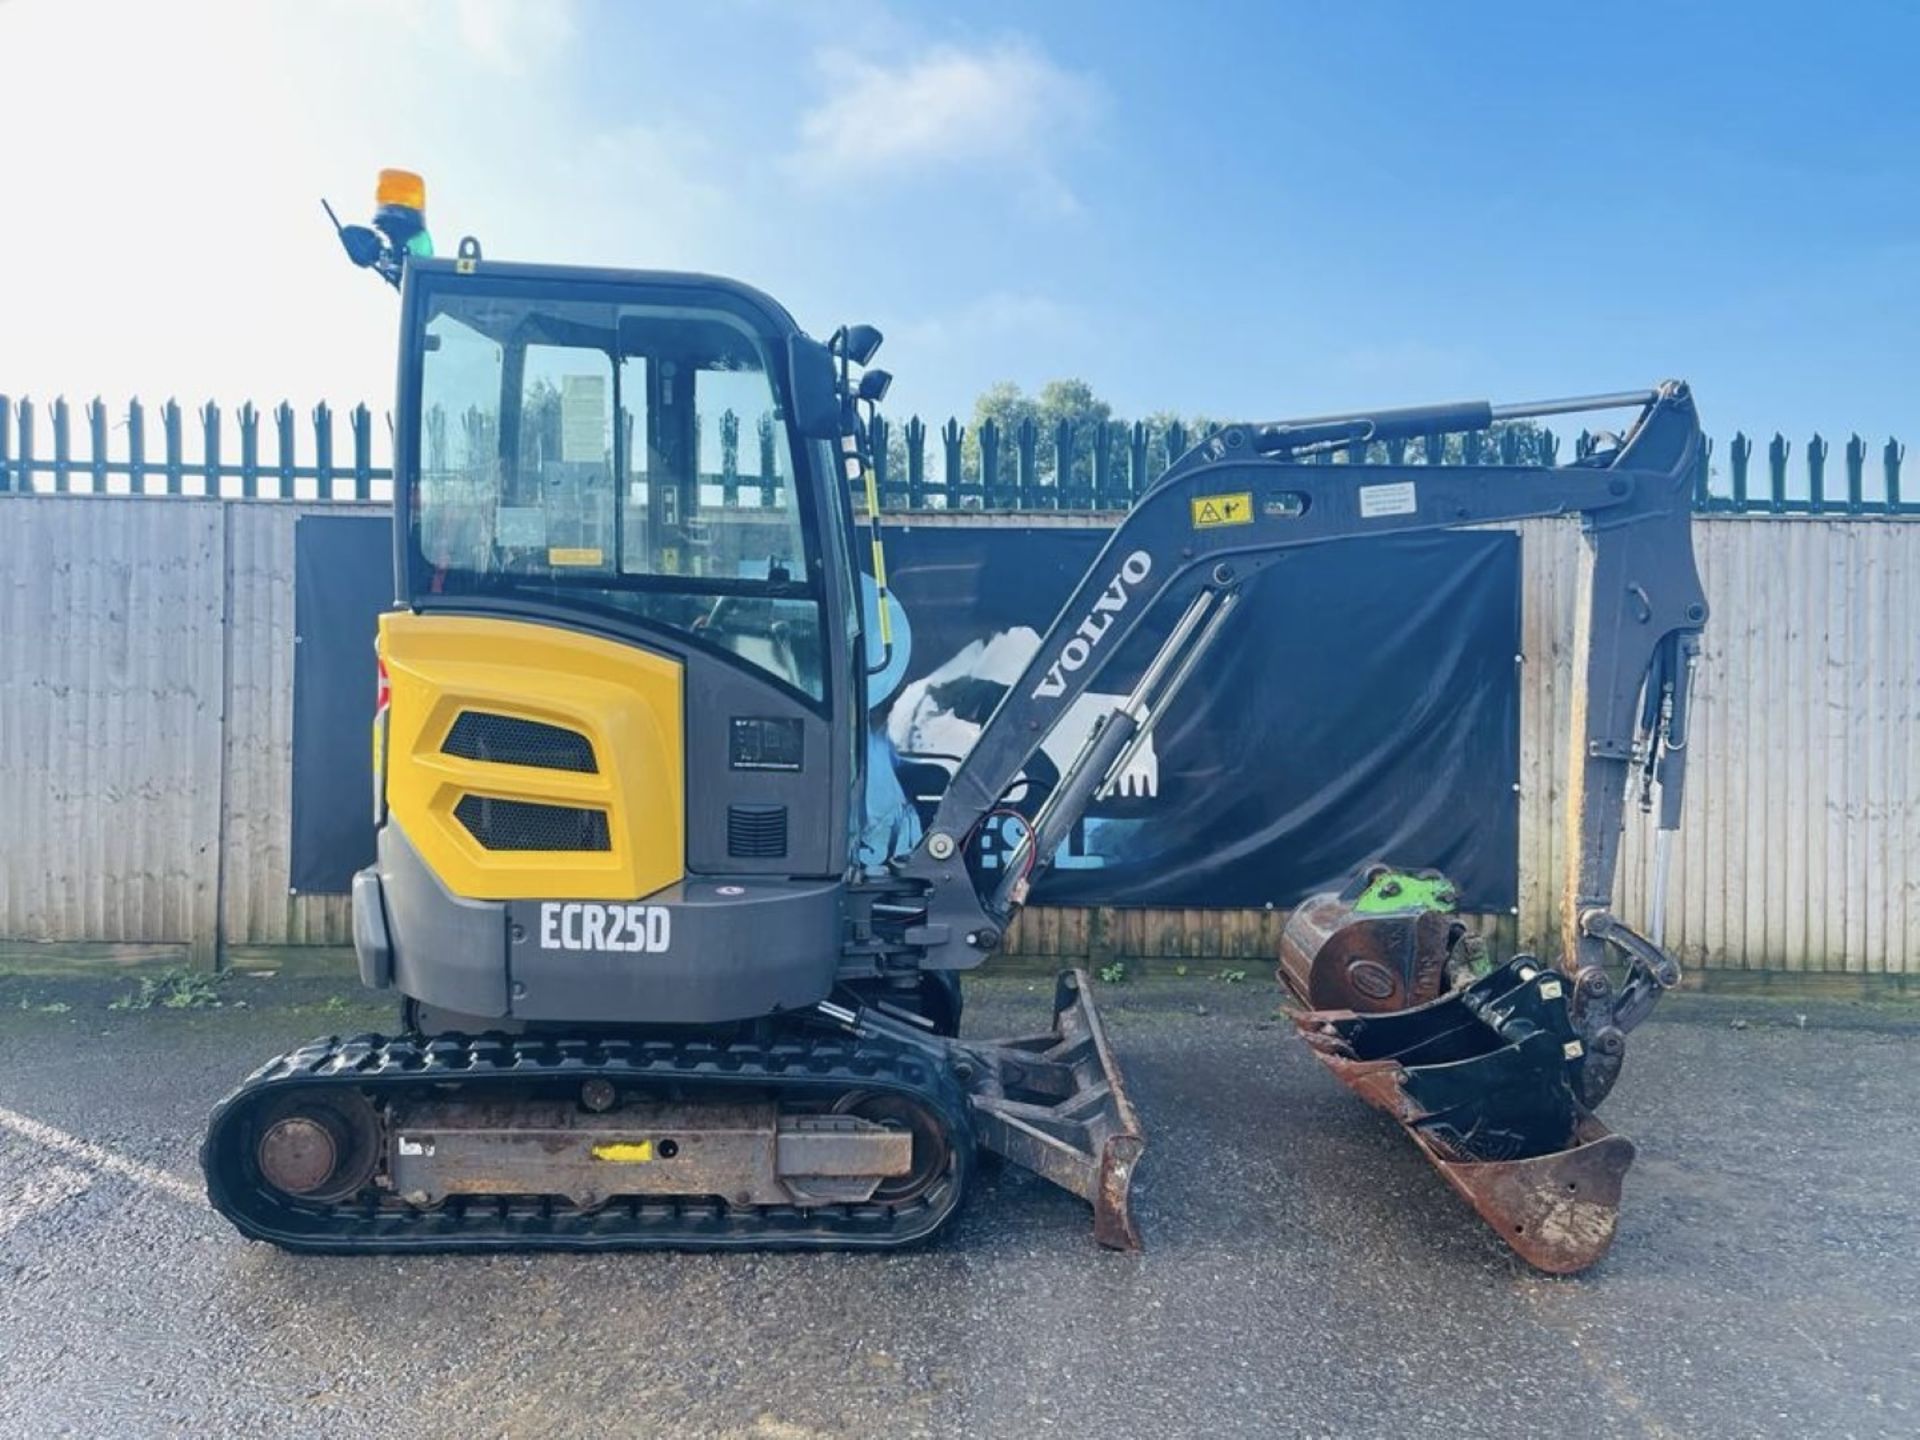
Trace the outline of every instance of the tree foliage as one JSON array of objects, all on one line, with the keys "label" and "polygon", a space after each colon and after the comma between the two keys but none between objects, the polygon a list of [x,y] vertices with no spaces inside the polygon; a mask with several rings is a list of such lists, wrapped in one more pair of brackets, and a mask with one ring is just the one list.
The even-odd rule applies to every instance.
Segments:
[{"label": "tree foliage", "polygon": [[[997,383],[977,397],[963,444],[963,462],[970,475],[981,473],[981,428],[989,419],[997,426],[1001,475],[1009,482],[1017,473],[1018,439],[1023,422],[1032,421],[1035,428],[1035,455],[1038,474],[1057,478],[1060,469],[1056,434],[1061,420],[1074,425],[1072,478],[1081,486],[1093,483],[1098,427],[1105,422],[1115,472],[1124,475],[1133,422],[1115,414],[1112,404],[1099,396],[1090,383],[1078,378],[1060,378],[1047,381],[1034,396],[1010,380]],[[1172,421],[1179,419],[1191,437],[1206,433],[1213,425],[1203,417],[1177,417],[1173,411],[1159,411],[1145,418],[1151,433],[1149,467],[1155,474],[1167,464],[1166,436]]]}]

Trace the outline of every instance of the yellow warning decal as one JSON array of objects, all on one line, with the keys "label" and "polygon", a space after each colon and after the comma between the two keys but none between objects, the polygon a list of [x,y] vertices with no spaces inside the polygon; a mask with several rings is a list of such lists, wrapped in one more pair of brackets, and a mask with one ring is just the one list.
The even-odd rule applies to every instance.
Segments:
[{"label": "yellow warning decal", "polygon": [[591,1154],[594,1159],[616,1163],[648,1163],[654,1159],[654,1148],[651,1139],[637,1142],[604,1142],[591,1146]]},{"label": "yellow warning decal", "polygon": [[1254,516],[1251,491],[1227,494],[1195,496],[1190,501],[1193,527],[1197,529],[1252,523]]},{"label": "yellow warning decal", "polygon": [[604,565],[604,551],[598,547],[575,548],[549,547],[548,552],[548,562],[550,566],[598,567]]}]

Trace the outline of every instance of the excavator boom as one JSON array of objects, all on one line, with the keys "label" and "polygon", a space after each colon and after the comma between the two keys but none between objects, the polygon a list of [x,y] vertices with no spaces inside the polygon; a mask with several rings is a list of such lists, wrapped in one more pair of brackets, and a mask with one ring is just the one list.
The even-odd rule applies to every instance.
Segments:
[{"label": "excavator boom", "polygon": [[[1465,927],[1439,922],[1448,902],[1359,905],[1389,882],[1401,894],[1408,879],[1376,866],[1342,894],[1311,897],[1298,908],[1283,939],[1282,977],[1303,1009],[1295,1017],[1316,1054],[1359,1094],[1398,1117],[1450,1182],[1534,1265],[1579,1270],[1605,1252],[1632,1147],[1591,1115],[1620,1074],[1627,1034],[1680,975],[1675,961],[1609,911],[1630,776],[1640,773],[1644,803],[1658,789],[1660,831],[1678,827],[1688,683],[1707,609],[1691,546],[1691,491],[1704,448],[1689,389],[1673,381],[1652,389],[1503,407],[1481,402],[1224,427],[1178,460],[1118,526],[959,767],[917,849],[895,867],[920,898],[902,937],[928,969],[969,969],[995,950],[1031,885],[1091,803],[1109,790],[1228,624],[1247,583],[1294,548],[1367,536],[1569,516],[1583,521],[1583,585],[1573,646],[1575,676],[1559,971],[1523,955],[1491,974],[1456,955]],[[1123,701],[1098,721],[992,885],[975,880],[966,847],[1052,730],[1162,604],[1182,607],[1167,637]],[[1323,464],[1331,448],[1482,428],[1496,421],[1626,407],[1640,408],[1625,436],[1565,466]]]}]

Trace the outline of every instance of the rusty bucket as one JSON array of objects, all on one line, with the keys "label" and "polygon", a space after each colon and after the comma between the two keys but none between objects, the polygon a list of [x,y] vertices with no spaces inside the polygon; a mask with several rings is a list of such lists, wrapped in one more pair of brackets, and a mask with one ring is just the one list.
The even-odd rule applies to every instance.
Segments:
[{"label": "rusty bucket", "polygon": [[1616,1231],[1622,1181],[1635,1153],[1630,1141],[1609,1131],[1577,1099],[1578,1072],[1587,1057],[1567,1012],[1566,982],[1558,972],[1527,956],[1519,956],[1477,981],[1424,1005],[1390,1013],[1360,1013],[1350,1009],[1299,1010],[1291,1018],[1318,1058],[1357,1095],[1397,1119],[1447,1181],[1525,1261],[1541,1270],[1562,1275],[1584,1270],[1605,1255]]}]

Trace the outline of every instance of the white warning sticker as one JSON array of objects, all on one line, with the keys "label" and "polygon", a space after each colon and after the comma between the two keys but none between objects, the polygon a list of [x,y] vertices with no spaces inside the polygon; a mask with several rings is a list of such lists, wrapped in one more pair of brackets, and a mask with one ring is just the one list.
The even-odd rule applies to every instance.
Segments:
[{"label": "white warning sticker", "polygon": [[1360,518],[1369,519],[1416,513],[1417,509],[1415,482],[1410,481],[1361,487],[1358,491]]}]

